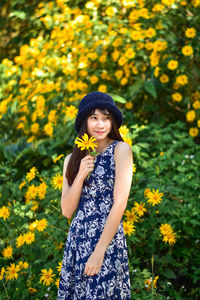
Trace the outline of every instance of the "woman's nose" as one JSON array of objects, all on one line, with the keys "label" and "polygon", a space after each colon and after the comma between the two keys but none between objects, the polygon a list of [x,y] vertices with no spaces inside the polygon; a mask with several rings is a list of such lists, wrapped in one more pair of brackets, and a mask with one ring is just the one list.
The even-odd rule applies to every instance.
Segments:
[{"label": "woman's nose", "polygon": [[98,126],[100,127],[104,127],[104,124],[102,120],[98,120]]}]

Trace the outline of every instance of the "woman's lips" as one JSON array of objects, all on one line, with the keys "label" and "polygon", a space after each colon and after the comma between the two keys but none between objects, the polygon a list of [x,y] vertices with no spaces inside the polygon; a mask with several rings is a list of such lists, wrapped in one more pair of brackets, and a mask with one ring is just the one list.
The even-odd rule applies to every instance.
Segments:
[{"label": "woman's lips", "polygon": [[104,132],[102,131],[94,131],[98,134],[104,134]]}]

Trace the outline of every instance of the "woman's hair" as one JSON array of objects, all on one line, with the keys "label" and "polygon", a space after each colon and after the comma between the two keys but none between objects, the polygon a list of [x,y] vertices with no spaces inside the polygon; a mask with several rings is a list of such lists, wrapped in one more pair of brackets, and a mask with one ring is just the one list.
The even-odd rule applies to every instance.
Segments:
[{"label": "woman's hair", "polygon": [[[71,186],[78,172],[81,160],[84,157],[88,154],[87,150],[82,151],[75,145],[70,158],[68,164],[65,176],[66,176],[69,185]],[[112,126],[110,133],[107,135],[111,138],[115,140],[122,141],[124,141],[123,140],[120,134],[119,129],[113,116],[109,111],[108,109],[98,109],[105,115],[107,115],[111,116]],[[87,131],[87,121],[88,117],[92,115],[95,111],[95,108],[88,116],[87,118],[84,119],[81,124],[80,129],[78,136],[80,139],[84,134],[85,133],[89,135]]]}]

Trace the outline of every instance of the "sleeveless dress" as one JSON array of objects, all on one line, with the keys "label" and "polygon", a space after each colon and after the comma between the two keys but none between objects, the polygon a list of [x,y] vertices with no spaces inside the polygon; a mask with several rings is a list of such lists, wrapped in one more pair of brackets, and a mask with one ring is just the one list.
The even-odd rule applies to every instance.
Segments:
[{"label": "sleeveless dress", "polygon": [[115,235],[106,250],[102,266],[98,274],[91,276],[84,275],[84,271],[87,260],[94,250],[96,245],[99,240],[104,228],[108,215],[113,204],[113,195],[115,176],[115,171],[114,150],[118,141],[113,141],[106,149],[95,158],[94,165],[94,169],[90,174],[87,184],[84,184],[82,191],[78,208],[69,228],[67,239],[64,252],[60,278],[58,291],[57,300],[98,300],[102,299],[111,300],[130,300],[131,298],[128,262],[127,247],[122,220]]}]

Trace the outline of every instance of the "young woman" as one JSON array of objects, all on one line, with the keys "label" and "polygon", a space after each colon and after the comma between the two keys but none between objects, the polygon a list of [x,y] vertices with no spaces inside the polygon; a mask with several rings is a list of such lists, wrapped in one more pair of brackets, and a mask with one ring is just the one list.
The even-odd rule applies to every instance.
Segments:
[{"label": "young woman", "polygon": [[93,300],[102,299],[111,300],[115,299],[120,300],[131,300],[127,248],[125,236],[123,229],[122,217],[126,207],[132,180],[132,167],[133,163],[131,147],[122,140],[119,130],[123,120],[121,112],[114,103],[112,97],[107,94],[99,92],[91,92],[80,101],[79,110],[75,123],[75,128],[80,139],[85,132],[89,137],[94,136],[98,145],[96,150],[99,154],[95,158],[76,147],[74,149],[72,153],[65,158],[63,172],[63,185],[61,201],[62,212],[65,217],[70,218],[76,212],[70,226],[64,252],[58,292],[57,300],[74,300],[78,299],[83,300]]}]

